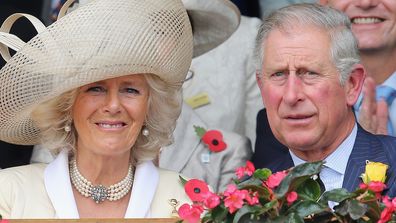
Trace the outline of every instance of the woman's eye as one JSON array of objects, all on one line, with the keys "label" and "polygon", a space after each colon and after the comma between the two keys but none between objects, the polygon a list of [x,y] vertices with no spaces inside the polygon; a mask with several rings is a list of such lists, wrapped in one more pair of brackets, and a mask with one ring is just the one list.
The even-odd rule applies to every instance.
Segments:
[{"label": "woman's eye", "polygon": [[139,90],[138,90],[134,88],[126,88],[125,87],[124,92],[132,94],[140,94]]},{"label": "woman's eye", "polygon": [[94,87],[89,87],[87,90],[87,92],[104,92],[105,90],[103,87],[99,86],[92,86]]}]

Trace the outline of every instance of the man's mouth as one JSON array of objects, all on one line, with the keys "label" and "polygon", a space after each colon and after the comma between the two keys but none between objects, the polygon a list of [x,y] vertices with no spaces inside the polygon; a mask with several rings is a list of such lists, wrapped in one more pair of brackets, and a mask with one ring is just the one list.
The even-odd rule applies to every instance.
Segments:
[{"label": "man's mouth", "polygon": [[352,18],[351,21],[353,24],[374,24],[379,23],[384,21],[385,20],[380,18],[374,17],[355,17],[357,18]]}]

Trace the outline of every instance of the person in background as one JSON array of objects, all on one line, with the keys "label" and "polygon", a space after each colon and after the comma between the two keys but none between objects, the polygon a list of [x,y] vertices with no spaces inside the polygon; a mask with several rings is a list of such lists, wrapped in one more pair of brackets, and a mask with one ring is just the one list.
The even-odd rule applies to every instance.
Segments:
[{"label": "person in background", "polygon": [[[193,41],[191,25],[182,1],[173,0],[117,0],[93,0],[64,16],[60,13],[58,20],[47,28],[37,18],[16,13],[6,23],[6,27],[12,26],[13,18],[24,15],[33,23],[39,34],[26,43],[3,29],[1,43],[18,51],[11,58],[7,48],[1,48],[1,54],[7,63],[0,71],[0,96],[2,103],[0,110],[0,140],[16,144],[40,144],[57,154],[57,158],[49,164],[34,164],[0,170],[0,215],[5,218],[165,218],[173,216],[178,204],[188,201],[177,173],[157,168],[152,161],[158,154],[159,149],[172,141],[172,135],[181,107],[181,86],[184,81],[192,59]],[[62,8],[67,9],[73,1],[68,0]]]},{"label": "person in background", "polygon": [[353,110],[353,106],[357,101],[362,88],[365,75],[365,70],[360,61],[357,41],[352,33],[350,19],[341,12],[328,7],[315,4],[298,4],[282,8],[265,19],[257,37],[256,49],[257,61],[257,81],[265,104],[270,128],[277,139],[288,148],[288,152],[281,154],[265,153],[273,160],[264,165],[274,172],[283,170],[305,162],[324,160],[326,164],[319,174],[327,191],[337,188],[344,188],[350,191],[356,190],[361,182],[360,175],[365,172],[366,161],[380,162],[389,165],[387,177],[387,195],[392,197],[396,195],[395,176],[396,168],[396,137],[374,135],[364,130],[357,122]]},{"label": "person in background", "polygon": [[259,0],[260,12],[261,18],[265,19],[270,13],[288,5],[302,3],[313,3],[317,0],[275,0],[277,1],[271,0]]},{"label": "person in background", "polygon": [[359,51],[364,65],[367,71],[368,76],[365,81],[362,94],[355,106],[355,110],[357,114],[359,123],[367,130],[376,134],[384,134],[396,136],[396,104],[394,99],[396,98],[396,63],[393,61],[396,56],[396,1],[390,0],[364,1],[366,0],[318,0],[321,4],[330,6],[344,12],[350,18],[352,25],[352,30],[358,40],[359,46]]},{"label": "person in background", "polygon": [[[11,144],[0,140],[0,169],[6,168],[14,166],[29,164],[31,156],[33,147],[32,145],[19,145]],[[39,17],[41,10],[41,1],[22,1],[6,0],[2,0],[0,3],[0,21],[4,21],[8,16],[14,13],[22,11],[33,15]],[[19,36],[22,40],[27,41],[33,37],[36,33],[33,26],[30,25],[28,20],[21,19],[14,24],[12,28],[12,32]],[[0,68],[4,66],[5,62],[0,56]]]},{"label": "person in background", "polygon": [[[250,141],[245,135],[245,126],[251,125],[255,126],[254,120],[251,119],[261,106],[260,94],[253,75],[254,65],[252,56],[254,40],[260,21],[256,18],[241,17],[237,8],[229,0],[192,0],[184,2],[189,12],[194,11],[190,5],[206,5],[205,10],[199,10],[205,16],[198,20],[192,21],[193,30],[197,27],[207,27],[202,39],[201,48],[196,52],[205,52],[194,56],[190,71],[190,78],[183,85],[183,97],[185,102],[174,133],[175,137],[174,143],[162,149],[159,158],[159,166],[168,169],[179,172],[188,177],[204,180],[216,191],[221,191],[225,189],[226,185],[232,182],[236,168],[245,165],[246,161],[250,159],[252,152]],[[204,128],[208,131],[212,130],[219,131],[226,146],[220,150],[212,150],[196,133],[195,126]],[[214,41],[221,44],[213,48],[214,44],[208,44]],[[239,44],[247,47],[240,50]],[[233,86],[233,92],[229,91],[229,86]]]}]

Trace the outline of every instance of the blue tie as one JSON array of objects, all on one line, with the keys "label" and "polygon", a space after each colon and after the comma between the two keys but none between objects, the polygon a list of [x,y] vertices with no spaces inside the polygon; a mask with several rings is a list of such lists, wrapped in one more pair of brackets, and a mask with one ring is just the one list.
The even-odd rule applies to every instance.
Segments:
[{"label": "blue tie", "polygon": [[[384,85],[380,85],[382,86],[377,86],[376,91],[376,100],[378,101],[381,99],[385,100],[387,103],[389,108],[396,97],[396,91],[394,88]],[[390,119],[388,115],[388,124],[387,126],[389,135],[393,135],[393,127]]]},{"label": "blue tie", "polygon": [[[389,108],[396,97],[396,90],[393,88],[385,85],[381,85],[376,87],[376,100],[379,101],[380,99],[384,99],[387,103]],[[359,117],[360,108],[362,103],[363,98],[361,93],[358,99],[358,100],[354,106],[356,117]],[[393,133],[394,133],[392,124],[390,119],[388,116],[388,122],[387,127],[388,131],[388,135],[392,135],[393,137]]]}]

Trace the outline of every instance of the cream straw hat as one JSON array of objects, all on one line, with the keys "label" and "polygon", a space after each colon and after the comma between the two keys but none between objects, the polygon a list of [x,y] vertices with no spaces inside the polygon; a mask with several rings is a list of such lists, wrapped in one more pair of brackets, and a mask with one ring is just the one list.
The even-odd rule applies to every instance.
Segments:
[{"label": "cream straw hat", "polygon": [[[184,6],[180,0],[93,0],[62,17],[53,24],[46,28],[36,19],[30,15],[15,14],[5,21],[0,31],[0,50],[7,63],[0,71],[0,140],[17,144],[39,144],[39,132],[30,117],[31,112],[39,104],[68,91],[90,83],[119,76],[137,73],[153,73],[169,84],[180,87],[187,73],[191,62],[193,46],[191,26]],[[26,44],[14,36],[7,33],[13,23],[19,16],[27,16],[34,24],[39,33]],[[18,51],[13,57],[9,58],[7,45]]]},{"label": "cream straw hat", "polygon": [[240,24],[240,13],[237,7],[229,0],[182,0],[182,1],[186,8],[193,28],[194,42],[194,50],[193,52],[195,58],[218,46],[234,33]]}]

